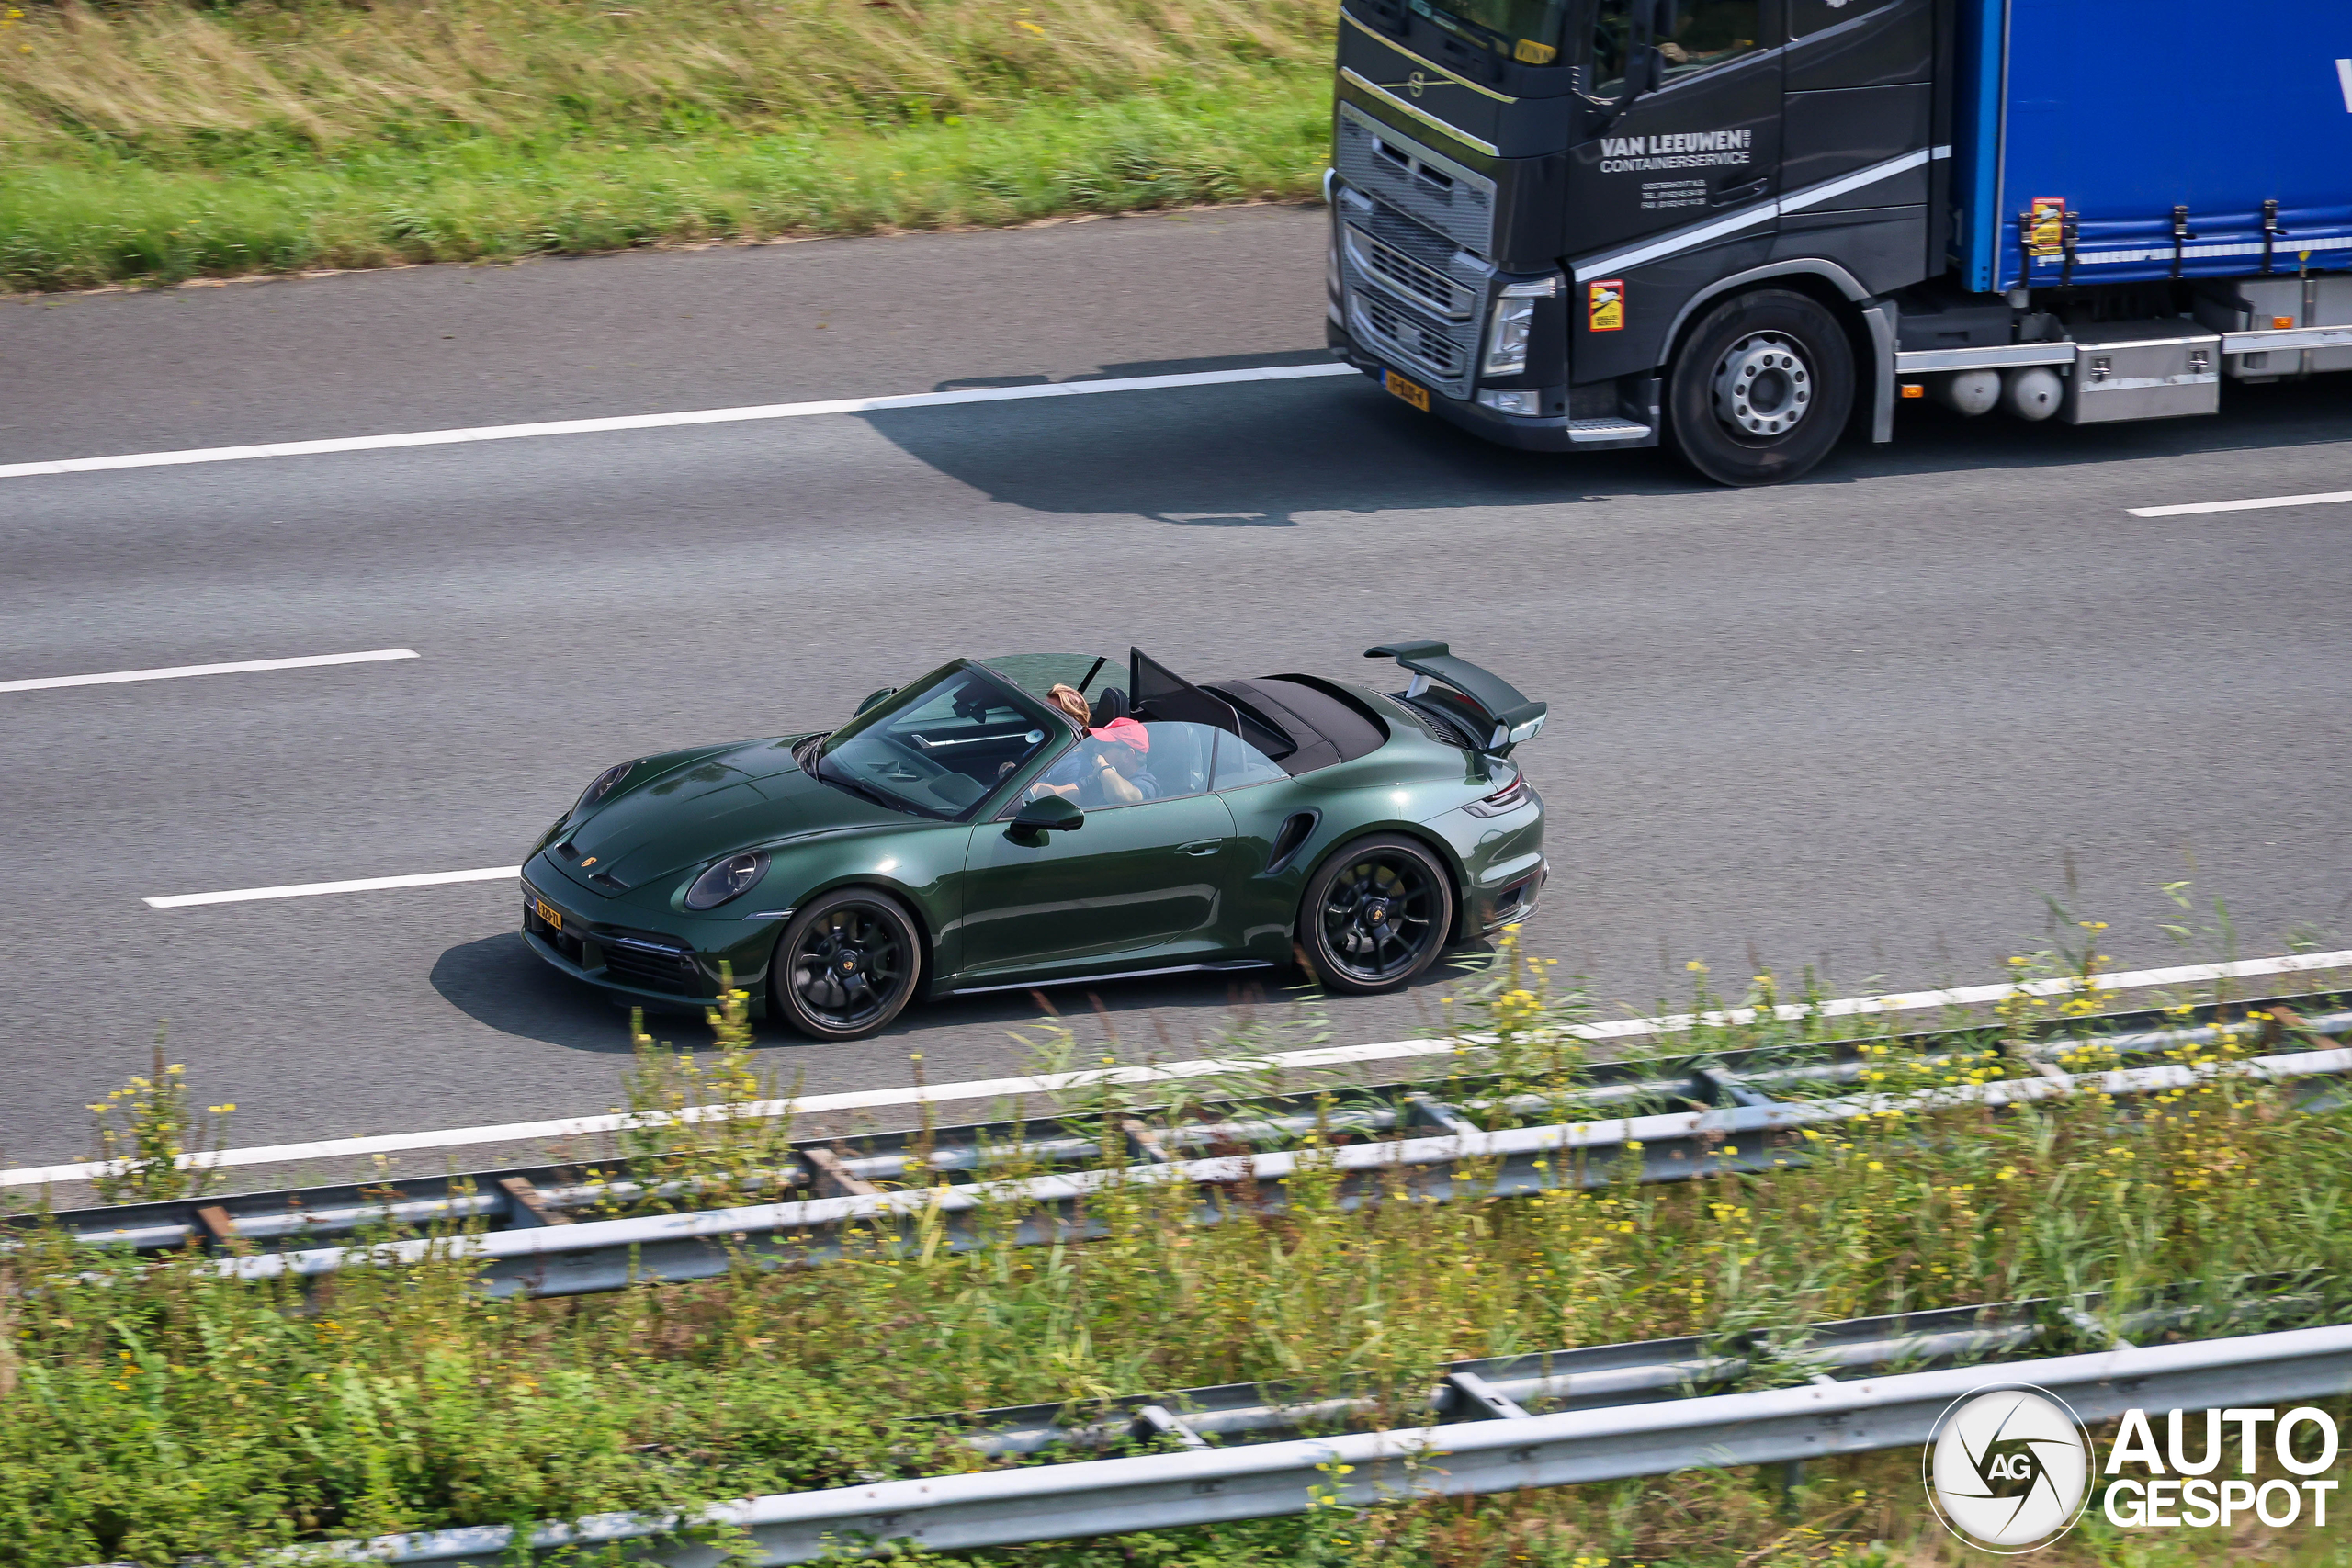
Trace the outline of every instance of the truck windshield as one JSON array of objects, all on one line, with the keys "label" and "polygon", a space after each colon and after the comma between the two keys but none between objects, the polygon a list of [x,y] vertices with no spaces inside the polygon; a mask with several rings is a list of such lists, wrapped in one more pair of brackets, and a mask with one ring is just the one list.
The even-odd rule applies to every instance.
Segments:
[{"label": "truck windshield", "polygon": [[1442,28],[1478,45],[1526,64],[1547,65],[1561,62],[1564,19],[1570,7],[1569,0],[1408,0],[1411,9]]}]

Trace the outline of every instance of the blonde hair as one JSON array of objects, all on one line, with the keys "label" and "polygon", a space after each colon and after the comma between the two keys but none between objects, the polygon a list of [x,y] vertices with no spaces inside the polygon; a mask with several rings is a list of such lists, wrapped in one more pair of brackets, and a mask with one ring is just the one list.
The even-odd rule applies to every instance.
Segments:
[{"label": "blonde hair", "polygon": [[[1081,692],[1065,683],[1057,683],[1048,689],[1047,701],[1070,716],[1082,728],[1091,727],[1091,706]],[[1070,709],[1073,705],[1077,711],[1071,714]]]}]

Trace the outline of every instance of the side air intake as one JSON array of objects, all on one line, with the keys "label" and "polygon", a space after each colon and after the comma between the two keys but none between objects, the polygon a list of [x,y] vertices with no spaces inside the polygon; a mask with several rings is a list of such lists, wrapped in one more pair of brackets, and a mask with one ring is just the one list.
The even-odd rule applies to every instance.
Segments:
[{"label": "side air intake", "polygon": [[1292,814],[1283,824],[1274,839],[1267,868],[1268,874],[1277,874],[1285,869],[1311,837],[1319,821],[1320,811],[1307,810]]}]

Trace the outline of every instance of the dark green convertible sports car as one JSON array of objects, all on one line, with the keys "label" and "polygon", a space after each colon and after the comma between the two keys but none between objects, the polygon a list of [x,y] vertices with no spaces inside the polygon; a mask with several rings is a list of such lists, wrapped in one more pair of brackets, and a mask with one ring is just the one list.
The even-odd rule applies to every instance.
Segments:
[{"label": "dark green convertible sports car", "polygon": [[1124,671],[1099,658],[1051,654],[952,661],[904,688],[876,693],[838,730],[668,752],[608,768],[545,834],[523,866],[524,934],[542,959],[626,1003],[692,1005],[716,998],[727,973],[766,1011],[819,1039],[847,1040],[884,1027],[914,998],[1192,970],[1249,970],[1301,963],[1329,990],[1369,993],[1410,982],[1448,946],[1524,917],[1544,882],[1542,803],[1508,754],[1541,728],[1546,707],[1433,641],[1373,648],[1411,677],[1392,695],[1300,674],[1193,684],[1133,649]]}]

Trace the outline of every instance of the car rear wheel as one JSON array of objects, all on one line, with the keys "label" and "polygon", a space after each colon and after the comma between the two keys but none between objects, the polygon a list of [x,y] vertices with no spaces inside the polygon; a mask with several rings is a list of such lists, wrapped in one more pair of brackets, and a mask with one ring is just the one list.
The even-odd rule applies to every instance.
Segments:
[{"label": "car rear wheel", "polygon": [[1300,908],[1299,944],[1316,978],[1329,990],[1360,994],[1387,990],[1405,985],[1426,971],[1442,951],[1453,924],[1454,897],[1451,875],[1428,848],[1401,834],[1374,834],[1349,842],[1325,861],[1310,879]]},{"label": "car rear wheel", "polygon": [[874,889],[851,887],[823,895],[793,917],[780,941],[771,970],[771,991],[777,1012],[801,1032],[818,1040],[844,1041],[872,1033],[889,1024],[910,1000],[920,976],[921,944],[912,920],[890,896]]}]

